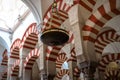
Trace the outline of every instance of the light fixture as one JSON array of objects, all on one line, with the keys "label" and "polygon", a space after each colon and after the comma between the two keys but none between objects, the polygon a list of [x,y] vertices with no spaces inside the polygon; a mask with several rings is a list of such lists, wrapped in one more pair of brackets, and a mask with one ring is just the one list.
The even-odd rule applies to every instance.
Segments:
[{"label": "light fixture", "polygon": [[119,67],[117,63],[113,61],[114,62],[110,62],[107,67],[107,71],[118,70],[119,68]]},{"label": "light fixture", "polygon": [[[50,23],[49,27],[50,25],[50,28],[48,29],[43,30],[41,37],[41,41],[45,44],[51,46],[56,46],[64,44],[68,41],[69,37],[68,31],[67,31],[64,29],[60,28],[60,26],[56,28],[51,27],[52,20],[52,17],[51,18]],[[57,2],[54,0],[53,4],[52,5],[52,12],[51,16],[53,16],[54,15],[60,16],[58,12],[59,10],[57,8]],[[59,19],[60,21],[62,20],[60,19]]]}]

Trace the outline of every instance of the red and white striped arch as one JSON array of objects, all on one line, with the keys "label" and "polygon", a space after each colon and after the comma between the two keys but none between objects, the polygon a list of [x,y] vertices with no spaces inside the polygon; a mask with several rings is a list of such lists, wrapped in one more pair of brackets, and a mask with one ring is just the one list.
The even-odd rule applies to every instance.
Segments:
[{"label": "red and white striped arch", "polygon": [[95,51],[100,54],[102,54],[103,51],[105,47],[109,44],[113,42],[120,42],[120,36],[115,33],[117,32],[113,30],[110,30],[106,31],[102,33],[99,35],[98,36],[95,42]]},{"label": "red and white striped arch", "polygon": [[112,53],[114,54],[110,54],[103,56],[102,57],[102,58],[99,63],[99,66],[98,67],[100,71],[104,72],[106,68],[106,67],[109,63],[113,61],[120,60],[120,53]]},{"label": "red and white striped arch", "polygon": [[77,62],[76,54],[75,49],[75,47],[72,48],[70,54],[71,52],[71,55],[68,61],[72,61]]},{"label": "red and white striped arch", "polygon": [[13,68],[12,66],[12,71],[11,76],[18,76],[19,74],[19,70],[20,60],[16,60],[14,63]]},{"label": "red and white striped arch", "polygon": [[7,51],[7,49],[5,49],[2,55],[3,58],[8,56]]},{"label": "red and white striped arch", "polygon": [[106,79],[104,80],[110,80],[111,77],[113,79],[114,77],[114,80],[117,80],[119,76],[119,71],[117,70],[113,70],[111,71],[107,72],[109,71],[105,72],[104,78]]},{"label": "red and white striped arch", "polygon": [[[53,62],[57,60],[57,58],[59,55],[60,50],[65,46],[63,45],[64,46],[60,45],[62,46],[56,46],[52,47],[48,46],[47,49],[47,55],[46,59],[50,61],[54,61]],[[76,55],[75,48],[74,46],[71,50],[70,54],[71,52],[71,54],[70,58],[66,61],[70,62],[68,61],[72,61],[76,62],[77,60],[76,59]],[[73,39],[69,40],[72,44],[74,40],[73,38],[72,38]],[[63,56],[65,55],[60,55]]]},{"label": "red and white striped arch", "polygon": [[2,75],[2,79],[0,80],[6,80],[7,78],[7,72],[4,72]]},{"label": "red and white striped arch", "polygon": [[10,49],[11,54],[10,57],[12,58],[19,59],[19,52],[21,45],[21,40],[19,38],[15,40],[12,45]]},{"label": "red and white striped arch", "polygon": [[56,67],[57,69],[61,69],[61,67],[64,62],[68,60],[68,58],[67,58],[65,53],[60,53],[57,58],[56,63]]},{"label": "red and white striped arch", "polygon": [[33,24],[30,24],[28,28],[26,30],[22,38],[22,43],[21,43],[23,48],[32,49],[34,49],[38,41],[38,37],[37,24],[35,23],[31,23]]},{"label": "red and white striped arch", "polygon": [[[66,4],[64,0],[56,0],[57,2],[57,6],[58,10],[61,10],[67,12],[69,11],[71,7],[77,4],[79,4],[87,10],[91,12],[92,12],[93,7],[96,3],[96,0],[72,0],[74,1],[72,6],[67,4]],[[44,22],[48,22],[48,20],[51,16],[51,6],[53,5],[51,5],[48,10],[44,16]],[[44,25],[44,27],[45,27],[45,26]]]},{"label": "red and white striped arch", "polygon": [[7,66],[8,64],[8,57],[4,58],[3,59],[1,65]]},{"label": "red and white striped arch", "polygon": [[36,48],[30,52],[26,58],[25,61],[24,65],[25,69],[32,69],[33,65],[36,60],[40,55],[40,50]]},{"label": "red and white striped arch", "polygon": [[63,69],[59,71],[56,75],[57,80],[61,80],[63,76],[67,74],[68,76],[69,74],[70,73],[68,69]]},{"label": "red and white striped arch", "polygon": [[2,59],[3,57],[1,65],[7,66],[8,62],[8,58],[7,49],[5,49],[2,55]]},{"label": "red and white striped arch", "polygon": [[50,7],[46,13],[44,19],[43,23],[44,21],[44,25],[42,29],[43,30],[45,30],[45,28],[49,27],[49,26],[51,22],[50,23],[51,20],[49,19],[52,19],[52,23],[51,26],[54,27],[58,27],[68,18],[68,14],[67,14],[69,10],[69,9],[72,7],[68,5],[63,1],[65,0],[58,0],[57,3],[57,7],[59,11],[59,16],[60,14],[61,19],[58,18],[60,17],[55,15],[51,16],[52,6],[50,6]]},{"label": "red and white striped arch", "polygon": [[87,10],[91,12],[93,11],[93,8],[96,3],[96,1],[94,0],[79,0],[79,4]]},{"label": "red and white striped arch", "polygon": [[80,68],[79,70],[78,66],[74,68],[74,72],[73,73],[75,77],[80,77]]},{"label": "red and white striped arch", "polygon": [[83,38],[85,41],[89,41],[94,43],[96,39],[99,32],[107,22],[116,16],[120,14],[120,7],[119,3],[120,5],[120,0],[109,0],[104,4],[102,5],[96,10],[97,11],[92,14],[91,15],[88,19],[84,27],[83,28]]},{"label": "red and white striped arch", "polygon": [[54,47],[48,46],[46,52],[47,50],[46,60],[52,61],[55,62],[59,52],[63,46],[62,45],[60,46],[52,46]]},{"label": "red and white striped arch", "polygon": [[76,64],[77,59],[76,61],[77,57],[76,59],[75,47],[73,47],[71,51],[71,56],[68,58],[66,55],[66,53],[59,53],[59,54],[56,60],[56,68],[58,72],[61,68],[62,66],[62,65],[65,61],[69,62],[70,61],[74,61]]},{"label": "red and white striped arch", "polygon": [[68,18],[68,14],[65,12],[61,10],[60,11],[59,9],[58,14],[52,14],[52,15],[46,23],[44,19],[44,25],[42,30],[46,30],[52,28],[59,28],[62,23]]}]

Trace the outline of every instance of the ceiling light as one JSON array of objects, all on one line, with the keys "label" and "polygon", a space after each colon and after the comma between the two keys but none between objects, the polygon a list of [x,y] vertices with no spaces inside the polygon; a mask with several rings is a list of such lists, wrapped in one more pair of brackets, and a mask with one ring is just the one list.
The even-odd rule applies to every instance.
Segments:
[{"label": "ceiling light", "polygon": [[[68,41],[69,37],[68,31],[66,31],[66,30],[61,28],[61,24],[63,24],[63,23],[59,14],[59,10],[57,8],[57,2],[54,0],[53,4],[52,5],[52,11],[49,25],[49,29],[47,29],[43,30],[41,37],[41,41],[45,44],[51,46],[63,45],[64,44]],[[51,25],[53,22],[52,23],[53,19],[52,21],[54,15],[55,16],[58,15],[56,16],[60,18],[58,20],[61,22],[59,27],[51,27]]]}]

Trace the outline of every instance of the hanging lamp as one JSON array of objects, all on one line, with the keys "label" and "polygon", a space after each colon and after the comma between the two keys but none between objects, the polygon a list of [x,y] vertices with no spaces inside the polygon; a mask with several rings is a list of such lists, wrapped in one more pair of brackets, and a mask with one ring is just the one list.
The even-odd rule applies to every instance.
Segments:
[{"label": "hanging lamp", "polygon": [[[64,44],[68,41],[69,37],[69,36],[68,32],[64,29],[60,28],[60,26],[55,28],[56,27],[51,27],[51,25],[48,26],[51,28],[47,29],[46,29],[42,31],[41,40],[44,44],[51,46],[56,46]],[[52,5],[52,12],[51,16],[57,15],[58,17],[59,15],[57,8],[57,2],[54,0],[53,4]],[[52,17],[50,20],[50,25],[52,22]],[[59,20],[62,20],[60,18],[59,16]]]},{"label": "hanging lamp", "polygon": [[119,65],[114,61],[113,61],[109,63],[106,69],[106,71],[112,71],[119,70]]}]

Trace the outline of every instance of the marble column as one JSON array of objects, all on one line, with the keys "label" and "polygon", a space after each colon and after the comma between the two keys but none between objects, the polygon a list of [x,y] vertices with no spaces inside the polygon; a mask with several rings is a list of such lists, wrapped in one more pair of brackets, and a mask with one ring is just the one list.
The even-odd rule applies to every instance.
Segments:
[{"label": "marble column", "polygon": [[24,69],[23,72],[23,80],[32,80],[32,70],[28,69]]},{"label": "marble column", "polygon": [[12,69],[14,62],[17,60],[13,58],[9,58],[8,63],[8,71],[7,76],[7,80],[12,80],[11,77],[12,77],[11,74],[12,72],[11,67]]},{"label": "marble column", "polygon": [[16,80],[17,78],[17,76],[11,76],[11,79],[9,80]]},{"label": "marble column", "polygon": [[[80,63],[80,68],[84,74],[85,79],[88,80],[94,80],[95,76],[95,74],[97,66],[97,62],[92,62],[94,61],[89,62],[85,61],[85,62]],[[97,73],[96,72],[96,74],[97,74]]]},{"label": "marble column", "polygon": [[47,75],[45,72],[46,71],[40,71],[40,74],[41,80],[48,80]]},{"label": "marble column", "polygon": [[24,71],[23,73],[24,67],[24,65],[25,59],[29,53],[31,51],[28,49],[21,48],[20,51],[20,64],[19,75],[19,79],[22,80],[23,80],[23,75]]}]

